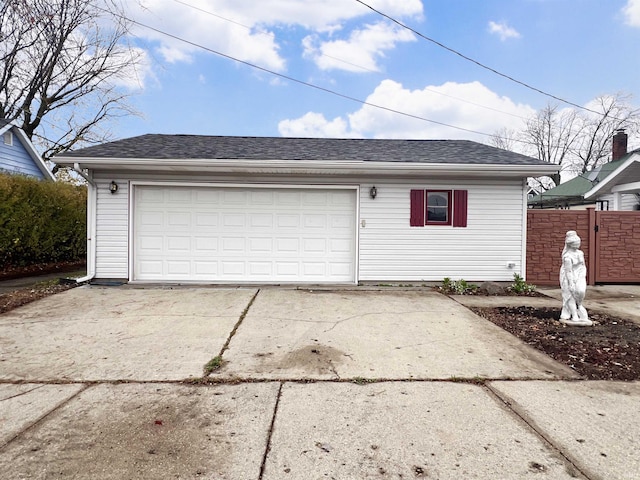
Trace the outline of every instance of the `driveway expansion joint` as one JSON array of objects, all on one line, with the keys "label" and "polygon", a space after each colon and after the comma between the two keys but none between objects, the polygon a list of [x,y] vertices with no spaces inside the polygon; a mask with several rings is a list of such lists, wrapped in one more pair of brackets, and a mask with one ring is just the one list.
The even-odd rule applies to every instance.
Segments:
[{"label": "driveway expansion joint", "polygon": [[55,412],[69,403],[89,388],[92,386],[89,384],[84,384],[77,392],[59,403],[22,429],[17,432],[4,443],[0,445],[0,452],[25,433],[34,428],[50,416]]},{"label": "driveway expansion joint", "polygon": [[599,476],[587,472],[584,466],[580,466],[579,462],[561,448],[555,444],[549,436],[545,434],[544,430],[537,425],[535,421],[515,406],[516,402],[507,395],[502,394],[493,388],[489,382],[485,382],[484,387],[489,396],[493,398],[511,413],[520,421],[525,425],[551,449],[557,453],[573,469],[586,480],[600,480]]},{"label": "driveway expansion joint", "polygon": [[271,447],[273,432],[281,397],[283,387],[285,382],[280,382],[277,394],[272,417],[268,433],[266,442],[265,449],[262,460],[258,480],[262,480],[264,475],[267,460]]},{"label": "driveway expansion joint", "polygon": [[[223,355],[229,347],[231,341],[240,326],[244,320],[255,300],[260,292],[259,288],[249,301],[247,305],[242,312],[226,340],[220,351],[220,353],[205,365],[203,378],[207,378],[216,370],[224,365]],[[217,360],[217,364],[216,368],[209,368],[209,364]]]}]

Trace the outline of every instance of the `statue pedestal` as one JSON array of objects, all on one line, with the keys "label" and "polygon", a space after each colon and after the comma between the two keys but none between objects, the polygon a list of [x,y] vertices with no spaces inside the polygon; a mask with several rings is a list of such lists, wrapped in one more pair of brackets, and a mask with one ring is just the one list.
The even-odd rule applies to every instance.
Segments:
[{"label": "statue pedestal", "polygon": [[571,326],[592,326],[593,322],[590,320],[580,320],[562,319],[562,317],[559,321],[564,324]]}]

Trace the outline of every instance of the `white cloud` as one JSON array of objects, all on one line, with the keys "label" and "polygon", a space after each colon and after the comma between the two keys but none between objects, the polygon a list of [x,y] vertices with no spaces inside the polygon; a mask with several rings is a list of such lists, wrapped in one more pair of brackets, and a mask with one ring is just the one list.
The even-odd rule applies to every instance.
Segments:
[{"label": "white cloud", "polygon": [[489,25],[489,31],[491,34],[495,34],[500,37],[501,41],[505,41],[511,38],[519,38],[521,37],[520,33],[511,27],[508,26],[505,22],[499,23],[490,20]]},{"label": "white cloud", "polygon": [[[297,119],[288,119],[279,123],[279,134],[286,136],[349,137],[378,138],[445,139],[461,138],[487,142],[488,137],[473,133],[468,130],[490,134],[504,127],[511,128],[536,112],[528,105],[516,104],[507,97],[502,97],[478,82],[464,83],[448,82],[439,86],[428,86],[421,90],[411,90],[392,80],[383,80],[367,98],[366,102],[426,119],[463,128],[468,131],[456,129],[403,115],[364,104],[358,111],[327,121],[321,113],[310,112]],[[461,101],[461,99],[474,99],[471,101]]]},{"label": "white cloud", "polygon": [[628,0],[626,5],[622,10],[625,16],[625,20],[628,25],[635,27],[640,27],[640,0]]},{"label": "white cloud", "polygon": [[[300,26],[312,32],[330,35],[344,27],[343,22],[373,14],[371,10],[355,1],[335,0],[259,0],[187,0],[183,1],[163,0],[140,0],[140,2],[128,2],[129,10],[128,15],[135,20],[173,35],[245,61],[278,71],[286,70],[286,62],[281,54],[276,36],[279,27]],[[158,51],[166,61],[173,63],[189,61],[199,48],[142,27],[134,27],[137,36],[159,43]],[[422,13],[422,2],[418,0],[370,0],[371,6],[395,17],[420,17]],[[350,55],[355,56],[354,49],[368,52],[367,47],[374,40],[375,30],[356,30],[349,41]],[[396,31],[394,44],[403,37]],[[333,51],[330,42],[326,48]]]},{"label": "white cloud", "polygon": [[379,71],[380,67],[377,63],[377,58],[384,56],[384,52],[393,49],[398,42],[414,41],[415,37],[410,31],[386,22],[382,22],[374,24],[365,25],[364,28],[352,31],[347,40],[336,40],[321,42],[317,35],[306,37],[303,41],[305,56],[313,58],[319,68],[323,70],[340,69],[354,72]]},{"label": "white cloud", "polygon": [[348,131],[348,126],[346,121],[339,117],[328,122],[322,113],[309,112],[299,118],[294,120],[284,120],[279,123],[278,127],[281,135],[289,137],[324,137],[339,138],[358,137],[358,135]]}]

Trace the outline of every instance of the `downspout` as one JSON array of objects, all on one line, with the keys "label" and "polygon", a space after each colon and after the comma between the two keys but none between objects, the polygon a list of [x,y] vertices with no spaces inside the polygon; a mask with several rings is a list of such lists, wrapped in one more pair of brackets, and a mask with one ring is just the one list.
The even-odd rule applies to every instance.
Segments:
[{"label": "downspout", "polygon": [[521,270],[520,274],[522,278],[526,281],[527,263],[527,253],[528,211],[528,197],[527,193],[528,187],[528,179],[524,177],[522,191],[523,189],[523,212],[522,216],[521,251]]},{"label": "downspout", "polygon": [[92,280],[95,276],[95,268],[96,250],[95,246],[96,224],[96,212],[97,190],[96,185],[91,176],[83,171],[79,163],[74,163],[73,169],[83,178],[87,181],[87,275],[76,280],[77,283],[84,283]]}]

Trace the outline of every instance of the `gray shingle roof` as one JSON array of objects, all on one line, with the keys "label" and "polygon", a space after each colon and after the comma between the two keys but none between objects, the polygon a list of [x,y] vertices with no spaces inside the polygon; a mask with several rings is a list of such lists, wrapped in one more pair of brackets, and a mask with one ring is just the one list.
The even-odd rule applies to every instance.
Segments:
[{"label": "gray shingle roof", "polygon": [[148,134],[63,153],[61,157],[68,158],[177,159],[281,160],[354,161],[460,164],[549,165],[533,158],[468,140],[418,140],[362,139],[295,138],[275,137],[246,137]]}]

